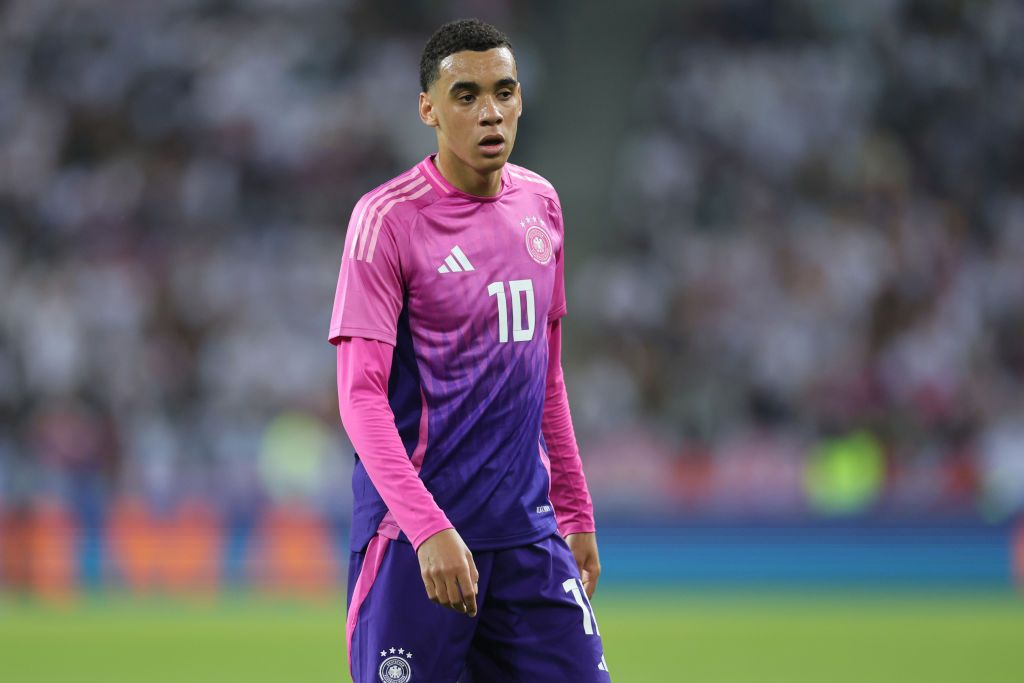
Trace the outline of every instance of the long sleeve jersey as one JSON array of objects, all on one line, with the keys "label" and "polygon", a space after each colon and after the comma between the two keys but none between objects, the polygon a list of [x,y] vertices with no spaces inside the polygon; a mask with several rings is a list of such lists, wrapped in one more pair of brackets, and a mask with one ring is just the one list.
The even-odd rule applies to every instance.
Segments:
[{"label": "long sleeve jersey", "polygon": [[353,210],[342,259],[329,336],[338,347],[338,388],[342,421],[356,449],[352,547],[359,551],[377,533],[418,545],[438,531],[454,526],[472,550],[509,547],[539,540],[559,528],[563,534],[594,530],[593,512],[574,437],[560,364],[560,319],[566,312],[563,275],[563,221],[557,195],[545,179],[519,166],[506,163],[498,196],[478,197],[461,192],[443,179],[429,156],[412,169],[365,195]]}]

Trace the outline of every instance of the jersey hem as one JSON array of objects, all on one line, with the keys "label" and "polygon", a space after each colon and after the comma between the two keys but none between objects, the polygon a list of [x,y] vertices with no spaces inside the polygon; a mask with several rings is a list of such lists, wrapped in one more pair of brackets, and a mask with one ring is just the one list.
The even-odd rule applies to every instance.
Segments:
[{"label": "jersey hem", "polygon": [[[506,549],[529,544],[548,537],[552,534],[559,533],[556,521],[552,517],[549,522],[543,526],[529,531],[511,536],[478,538],[463,536],[463,540],[471,551],[485,551]],[[395,541],[412,545],[407,535],[403,531]],[[453,527],[458,531],[458,526]]]},{"label": "jersey hem", "polygon": [[532,543],[548,537],[558,531],[556,522],[553,517],[544,527],[535,529],[530,532],[508,537],[490,538],[464,538],[465,543],[470,549],[483,551],[504,549]]}]

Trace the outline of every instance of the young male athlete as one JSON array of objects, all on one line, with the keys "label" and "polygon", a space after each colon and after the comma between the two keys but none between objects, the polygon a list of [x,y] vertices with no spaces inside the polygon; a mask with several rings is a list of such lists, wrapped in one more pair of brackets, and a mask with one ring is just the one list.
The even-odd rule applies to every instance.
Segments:
[{"label": "young male athlete", "polygon": [[419,117],[436,131],[439,150],[394,179],[363,196],[353,210],[346,237],[329,336],[336,348],[341,419],[358,455],[353,477],[354,504],[348,598],[347,641],[352,677],[358,683],[608,682],[599,630],[589,601],[600,574],[592,507],[573,432],[560,361],[560,319],[566,311],[563,277],[563,221],[557,194],[545,178],[507,161],[514,144],[523,101],[509,39],[493,27],[473,19],[443,25],[430,39],[421,55]]}]

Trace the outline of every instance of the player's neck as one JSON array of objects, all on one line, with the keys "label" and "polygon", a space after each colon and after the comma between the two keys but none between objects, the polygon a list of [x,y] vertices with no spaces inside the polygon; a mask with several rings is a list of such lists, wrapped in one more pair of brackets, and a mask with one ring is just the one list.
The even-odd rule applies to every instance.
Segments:
[{"label": "player's neck", "polygon": [[468,194],[483,197],[492,197],[498,195],[501,189],[501,168],[487,174],[481,174],[464,164],[456,157],[442,148],[434,159],[435,166],[444,178],[453,186],[459,190]]}]

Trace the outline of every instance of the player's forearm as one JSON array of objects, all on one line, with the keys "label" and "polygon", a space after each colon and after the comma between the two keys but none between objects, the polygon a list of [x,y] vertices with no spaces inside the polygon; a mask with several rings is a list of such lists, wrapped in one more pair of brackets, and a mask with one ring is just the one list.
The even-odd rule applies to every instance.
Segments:
[{"label": "player's forearm", "polygon": [[393,347],[382,342],[359,338],[343,339],[338,345],[337,366],[339,409],[343,425],[371,480],[398,524],[416,548],[425,540],[439,531],[452,527],[444,512],[439,508],[416,471],[402,443],[387,397],[387,386]]},{"label": "player's forearm", "polygon": [[549,324],[549,368],[547,376],[544,408],[541,425],[551,467],[551,497],[560,531],[564,535],[575,533],[595,531],[592,501],[586,481],[573,428],[561,364],[561,340],[560,323],[556,321]]},{"label": "player's forearm", "polygon": [[563,384],[560,391],[553,389],[546,394],[544,415],[542,419],[542,428],[550,462],[552,483],[551,496],[560,530],[563,535],[595,531],[592,500],[586,481],[575,437]]}]

